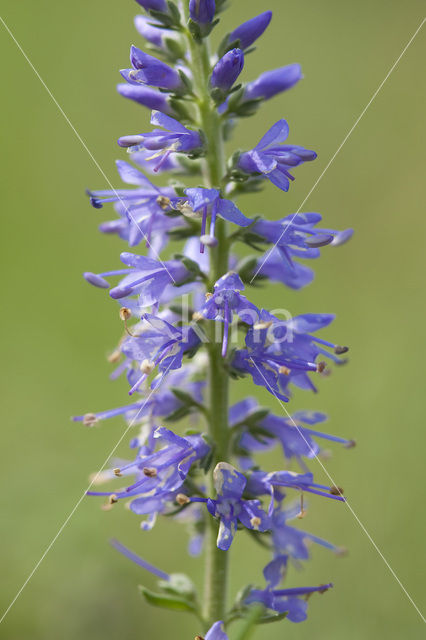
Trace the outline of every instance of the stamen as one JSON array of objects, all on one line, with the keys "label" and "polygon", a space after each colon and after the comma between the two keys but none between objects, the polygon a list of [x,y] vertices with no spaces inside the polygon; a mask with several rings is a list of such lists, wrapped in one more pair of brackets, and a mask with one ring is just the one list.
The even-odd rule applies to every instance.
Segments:
[{"label": "stamen", "polygon": [[326,367],[326,363],[322,361],[317,364],[317,372],[322,373]]},{"label": "stamen", "polygon": [[342,496],[344,492],[342,488],[337,486],[332,486],[329,491],[331,495]]},{"label": "stamen", "polygon": [[228,301],[225,297],[224,312],[224,329],[222,347],[222,354],[221,352],[222,357],[225,357],[227,352],[228,343],[229,329],[229,310]]},{"label": "stamen", "polygon": [[122,474],[120,468],[115,468],[114,467],[113,472],[116,477],[122,477]]},{"label": "stamen", "polygon": [[[201,228],[201,236],[202,238],[205,234],[207,217],[207,207],[206,205],[203,209],[202,219]],[[204,253],[204,246],[200,238],[200,253]]]},{"label": "stamen", "polygon": [[250,519],[250,523],[255,530],[259,530],[259,526],[261,525],[261,518],[255,516]]},{"label": "stamen", "polygon": [[302,519],[305,517],[306,513],[306,512],[304,509],[304,496],[303,491],[301,491],[300,500],[300,511],[298,515],[297,513],[297,517],[298,519]]},{"label": "stamen", "polygon": [[[211,217],[210,230],[210,235],[215,241],[217,246],[218,242],[215,237],[215,229],[217,214],[217,208],[218,204],[216,199],[212,207]],[[214,246],[216,245],[211,245]]]},{"label": "stamen", "polygon": [[213,296],[213,293],[208,292],[206,293],[205,294],[205,298],[206,300],[210,300]]},{"label": "stamen", "polygon": [[178,505],[183,506],[188,504],[192,501],[189,498],[189,497],[182,493],[178,493],[175,499]]},{"label": "stamen", "polygon": [[203,320],[204,318],[203,314],[197,311],[192,314],[192,320],[196,322]]},{"label": "stamen", "polygon": [[126,307],[121,307],[119,311],[119,315],[121,320],[124,322],[125,330],[128,335],[132,337],[138,337],[137,335],[132,333],[128,327],[127,322],[127,321],[131,316],[132,315],[130,309]]}]

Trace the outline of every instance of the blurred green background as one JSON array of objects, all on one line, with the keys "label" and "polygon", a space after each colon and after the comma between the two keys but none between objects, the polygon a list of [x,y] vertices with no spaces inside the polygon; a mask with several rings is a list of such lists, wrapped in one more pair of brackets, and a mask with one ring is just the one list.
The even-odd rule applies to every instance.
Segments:
[{"label": "blurred green background", "polygon": [[[0,25],[2,72],[2,283],[2,413],[1,605],[6,608],[82,494],[89,474],[99,468],[124,430],[119,419],[91,431],[69,421],[72,414],[119,405],[126,396],[126,382],[109,383],[106,356],[121,331],[115,304],[103,292],[92,289],[80,278],[83,270],[101,271],[116,264],[121,242],[98,234],[96,226],[112,212],[90,209],[84,188],[107,188],[105,181],[4,28]],[[345,491],[354,510],[420,609],[424,598],[424,509],[423,505],[424,427],[425,300],[424,129],[426,28],[421,31],[303,209],[323,213],[327,227],[356,227],[353,242],[338,249],[326,249],[316,265],[316,281],[302,292],[290,292],[274,286],[256,293],[256,301],[293,311],[337,312],[337,320],[328,335],[351,347],[349,364],[321,382],[318,396],[298,392],[292,405],[329,412],[329,431],[357,439],[358,447],[349,451],[336,448],[327,468]],[[268,7],[275,11],[271,27],[247,61],[244,77],[252,80],[263,70],[299,61],[306,77],[293,91],[267,102],[256,118],[240,123],[235,144],[249,148],[281,116],[289,120],[292,141],[318,151],[318,160],[301,168],[288,195],[268,186],[262,194],[239,201],[244,213],[278,217],[295,211],[420,23],[425,9],[422,0],[361,0],[356,3],[333,0],[260,3],[234,0],[224,19],[227,30]],[[155,581],[109,548],[108,539],[113,534],[166,571],[187,571],[201,583],[201,562],[185,556],[186,534],[178,525],[160,521],[152,533],[140,532],[137,516],[117,508],[105,514],[96,500],[84,500],[0,627],[0,637],[10,640],[175,638],[191,640],[199,629],[186,616],[150,609],[139,599],[137,583],[153,586]],[[130,0],[79,0],[69,3],[46,0],[2,0],[2,16],[109,178],[118,186],[113,161],[121,155],[114,142],[119,135],[145,129],[148,112],[114,94],[119,68],[127,66],[129,44],[142,44],[131,23],[138,6]],[[318,548],[302,573],[290,572],[290,584],[318,584],[333,580],[335,588],[324,596],[311,598],[307,623],[268,625],[257,632],[257,638],[336,639],[423,637],[421,619],[346,506],[313,499],[303,526],[350,550],[342,560]],[[241,533],[232,550],[232,592],[246,581],[261,583],[261,569],[268,558]],[[235,398],[254,392],[249,382],[235,385]],[[261,400],[279,413],[273,398],[255,388]],[[278,455],[268,460],[271,470],[281,464]],[[322,480],[321,470],[315,460],[311,466]]]}]

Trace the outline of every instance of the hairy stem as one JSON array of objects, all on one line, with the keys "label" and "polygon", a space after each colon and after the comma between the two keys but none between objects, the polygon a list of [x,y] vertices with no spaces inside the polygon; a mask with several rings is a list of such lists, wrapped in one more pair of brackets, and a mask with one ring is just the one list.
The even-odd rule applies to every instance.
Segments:
[{"label": "hairy stem", "polygon": [[[219,188],[225,171],[222,127],[217,110],[211,99],[209,89],[210,65],[208,39],[197,43],[188,31],[187,38],[191,59],[191,65],[194,82],[194,88],[197,98],[200,126],[205,136],[206,154],[203,164],[203,173],[205,188]],[[221,355],[221,344],[215,339],[213,327],[211,341],[208,345],[209,365],[209,432],[215,447],[212,468],[219,462],[228,460],[229,452],[228,406],[229,388],[229,378],[223,366],[223,359]],[[218,523],[212,519],[208,526],[205,555],[206,559],[204,603],[204,616],[209,627],[216,621],[224,619],[226,610],[229,553],[218,549],[216,545]],[[211,266],[209,279],[212,284],[228,270],[229,251],[225,221],[218,219],[216,227],[217,246],[210,249]],[[213,477],[210,472],[209,485],[209,495],[214,495]]]}]

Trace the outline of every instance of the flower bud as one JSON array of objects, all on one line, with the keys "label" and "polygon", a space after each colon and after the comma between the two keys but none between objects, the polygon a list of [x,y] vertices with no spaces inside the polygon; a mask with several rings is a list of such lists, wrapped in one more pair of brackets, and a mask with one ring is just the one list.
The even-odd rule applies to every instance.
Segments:
[{"label": "flower bud", "polygon": [[190,0],[189,5],[190,18],[195,22],[199,24],[206,24],[211,23],[214,17],[215,13],[215,0]]},{"label": "flower bud", "polygon": [[242,49],[233,49],[224,55],[217,63],[213,69],[211,79],[211,84],[213,88],[217,88],[223,91],[228,91],[232,86],[242,71],[244,64],[244,55]]},{"label": "flower bud", "polygon": [[239,47],[242,49],[246,49],[251,45],[261,36],[268,26],[272,17],[272,11],[267,11],[243,23],[232,32],[229,37],[229,42],[231,43],[239,40]]},{"label": "flower bud", "polygon": [[266,72],[260,75],[258,79],[248,84],[245,90],[244,96],[244,100],[265,99],[271,98],[277,94],[286,91],[295,85],[302,77],[301,69],[299,64],[292,64],[281,68]]}]

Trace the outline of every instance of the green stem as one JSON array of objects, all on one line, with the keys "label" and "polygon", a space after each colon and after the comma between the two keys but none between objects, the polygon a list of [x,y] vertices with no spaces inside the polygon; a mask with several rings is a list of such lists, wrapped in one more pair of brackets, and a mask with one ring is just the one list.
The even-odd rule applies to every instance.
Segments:
[{"label": "green stem", "polygon": [[[197,97],[200,127],[205,137],[206,153],[203,163],[203,171],[204,183],[207,188],[220,188],[225,169],[222,123],[210,95],[209,84],[211,71],[208,38],[198,43],[187,30],[186,35],[191,58],[191,67],[193,75],[195,93]],[[214,457],[212,469],[221,461],[227,461],[229,454],[228,405],[229,389],[229,378],[223,366],[223,359],[221,355],[221,344],[216,341],[213,326],[211,341],[207,346],[209,361],[209,433],[214,443]],[[227,595],[228,571],[228,559],[229,553],[218,549],[216,543],[218,524],[216,520],[211,520],[208,527],[205,556],[206,560],[204,603],[204,617],[209,628],[216,621],[225,619]],[[225,221],[217,219],[216,234],[218,245],[210,250],[211,263],[210,278],[211,285],[228,270],[229,252]],[[213,477],[210,472],[209,483],[209,494],[214,495]],[[186,13],[188,3],[184,3]]]}]

